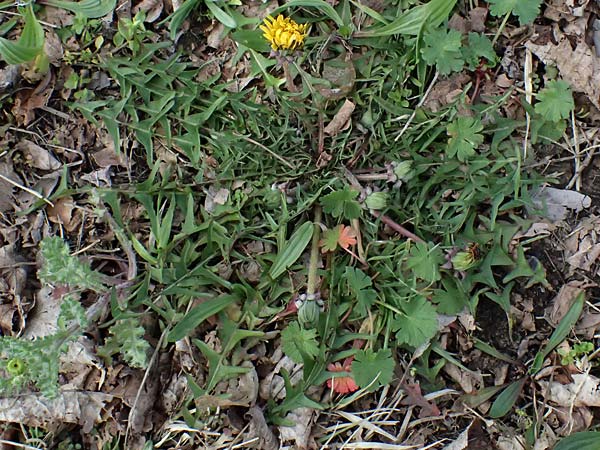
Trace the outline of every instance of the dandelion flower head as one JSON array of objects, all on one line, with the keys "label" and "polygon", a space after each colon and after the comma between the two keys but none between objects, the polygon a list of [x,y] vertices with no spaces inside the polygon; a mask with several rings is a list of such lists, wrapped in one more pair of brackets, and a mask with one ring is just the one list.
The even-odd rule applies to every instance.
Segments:
[{"label": "dandelion flower head", "polygon": [[302,47],[305,39],[308,35],[308,24],[297,24],[294,20],[279,14],[275,20],[272,16],[265,17],[264,24],[259,27],[264,32],[263,36],[270,43],[273,50],[295,50]]}]

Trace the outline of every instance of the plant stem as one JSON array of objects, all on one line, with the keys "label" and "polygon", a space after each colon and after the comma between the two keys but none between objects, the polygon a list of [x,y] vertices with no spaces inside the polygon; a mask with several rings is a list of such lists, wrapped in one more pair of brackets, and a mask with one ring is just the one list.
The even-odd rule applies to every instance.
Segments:
[{"label": "plant stem", "polygon": [[314,214],[314,224],[309,265],[308,272],[307,288],[306,293],[309,300],[313,299],[317,290],[317,273],[319,258],[320,223],[321,221],[322,211],[320,206],[316,206]]},{"label": "plant stem", "polygon": [[284,58],[282,64],[283,69],[287,87],[289,92],[293,93],[297,93],[298,91],[293,81],[290,70],[288,61]]},{"label": "plant stem", "polygon": [[511,9],[504,17],[496,33],[492,42],[493,47],[496,43],[500,35],[505,27],[508,20],[512,12],[512,10]]},{"label": "plant stem", "polygon": [[422,239],[399,224],[387,216],[380,213],[374,210],[371,210],[371,214],[377,218],[378,218],[384,223],[397,232],[407,238],[411,239],[416,242],[424,242]]}]

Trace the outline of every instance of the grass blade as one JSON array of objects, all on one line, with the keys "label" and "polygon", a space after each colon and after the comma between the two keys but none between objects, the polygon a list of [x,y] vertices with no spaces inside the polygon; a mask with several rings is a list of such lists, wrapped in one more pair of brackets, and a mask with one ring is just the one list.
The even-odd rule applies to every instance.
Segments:
[{"label": "grass blade", "polygon": [[300,256],[310,241],[313,233],[313,226],[312,222],[306,222],[297,229],[281,251],[277,256],[274,263],[269,272],[271,278],[276,279],[286,271]]},{"label": "grass blade", "polygon": [[600,448],[600,432],[589,431],[587,432],[581,432],[573,434],[563,439],[555,446],[555,450],[596,450]]},{"label": "grass blade", "polygon": [[511,384],[496,398],[491,407],[489,414],[492,418],[500,418],[507,414],[513,407],[522,391],[524,385],[527,378],[522,378],[516,381]]},{"label": "grass blade", "polygon": [[74,13],[83,15],[85,17],[90,19],[103,17],[115,9],[116,4],[116,0],[84,0],[77,2],[62,0],[46,0],[45,3],[51,6],[65,9]]},{"label": "grass blade", "polygon": [[189,334],[199,325],[211,316],[221,311],[234,302],[239,300],[239,296],[235,294],[226,294],[204,302],[191,309],[173,329],[169,334],[168,339],[169,342],[175,342],[185,337]]},{"label": "grass blade", "polygon": [[580,316],[585,302],[585,293],[581,292],[576,298],[568,311],[552,334],[549,340],[543,348],[539,351],[529,372],[531,375],[535,375],[541,368],[544,360],[552,350],[560,344],[568,335]]},{"label": "grass blade", "polygon": [[291,0],[284,5],[274,10],[270,15],[275,16],[283,11],[288,8],[293,7],[312,7],[320,9],[332,20],[340,27],[344,25],[343,20],[331,5],[322,0]]}]

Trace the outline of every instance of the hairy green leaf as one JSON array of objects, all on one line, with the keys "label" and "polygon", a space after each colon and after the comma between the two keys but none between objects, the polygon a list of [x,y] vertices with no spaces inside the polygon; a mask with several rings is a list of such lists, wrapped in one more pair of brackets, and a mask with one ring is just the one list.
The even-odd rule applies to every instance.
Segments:
[{"label": "hairy green leaf", "polygon": [[356,354],[351,367],[353,376],[357,384],[362,388],[368,388],[369,391],[374,391],[380,387],[384,386],[390,383],[393,377],[393,371],[396,363],[392,357],[391,350],[387,349],[381,349],[375,352],[371,349],[359,350]]}]

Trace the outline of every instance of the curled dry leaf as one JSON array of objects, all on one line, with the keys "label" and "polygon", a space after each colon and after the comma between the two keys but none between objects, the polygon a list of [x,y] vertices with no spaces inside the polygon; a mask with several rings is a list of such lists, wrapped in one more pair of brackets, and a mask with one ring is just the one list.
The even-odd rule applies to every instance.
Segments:
[{"label": "curled dry leaf", "polygon": [[349,100],[347,98],[344,103],[335,115],[329,124],[325,127],[324,132],[329,135],[333,136],[337,135],[340,131],[347,129],[350,125],[351,121],[351,116],[355,108],[355,104]]},{"label": "curled dry leaf", "polygon": [[65,196],[55,201],[53,206],[48,207],[47,210],[48,218],[51,222],[63,225],[68,232],[73,231],[77,225],[77,220],[73,220],[73,212],[75,205],[73,198],[70,196]]},{"label": "curled dry leaf", "polygon": [[61,163],[46,149],[29,140],[22,140],[15,146],[16,150],[22,152],[26,160],[32,167],[46,171],[53,171],[58,169],[61,167]]},{"label": "curled dry leaf", "polygon": [[290,427],[285,426],[279,427],[279,433],[282,445],[288,442],[295,442],[293,448],[300,450],[307,450],[309,442],[315,410],[311,408],[300,407],[302,408],[297,408],[287,414],[286,419],[294,424],[294,426]]},{"label": "curled dry leaf", "polygon": [[14,98],[14,105],[11,111],[18,125],[23,126],[29,125],[35,119],[35,110],[46,105],[50,96],[52,91],[51,89],[43,90],[39,92],[35,89],[24,89],[17,92]]},{"label": "curled dry leaf", "polygon": [[587,288],[595,286],[595,283],[573,280],[563,285],[552,301],[552,306],[546,310],[546,317],[547,319],[553,327],[557,327],[560,322],[570,309],[574,301],[581,292]]},{"label": "curled dry leaf", "polygon": [[248,435],[247,438],[259,438],[256,440],[252,439],[253,444],[251,448],[256,448],[266,450],[279,450],[280,446],[277,438],[266,422],[263,411],[257,406],[253,406],[248,412],[250,419]]}]

